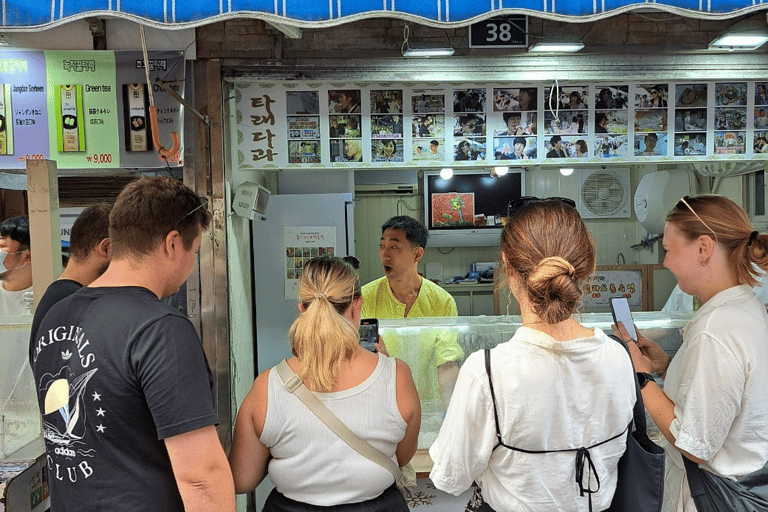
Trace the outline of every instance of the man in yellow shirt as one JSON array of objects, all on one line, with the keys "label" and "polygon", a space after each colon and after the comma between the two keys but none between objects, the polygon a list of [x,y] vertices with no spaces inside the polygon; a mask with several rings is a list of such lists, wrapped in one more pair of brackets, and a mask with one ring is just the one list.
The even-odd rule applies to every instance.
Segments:
[{"label": "man in yellow shirt", "polygon": [[[406,216],[396,216],[383,223],[379,252],[385,276],[362,286],[363,303],[362,318],[380,318],[456,317],[457,313],[456,303],[452,296],[439,286],[419,275],[416,268],[424,253],[428,234],[424,226],[414,219]],[[382,337],[384,346],[377,344],[378,350],[405,361],[413,372],[424,412],[443,411],[447,408],[459,369],[458,362],[465,356],[457,341],[456,329],[421,327],[418,336],[410,337],[397,336],[394,332],[384,333]]]}]

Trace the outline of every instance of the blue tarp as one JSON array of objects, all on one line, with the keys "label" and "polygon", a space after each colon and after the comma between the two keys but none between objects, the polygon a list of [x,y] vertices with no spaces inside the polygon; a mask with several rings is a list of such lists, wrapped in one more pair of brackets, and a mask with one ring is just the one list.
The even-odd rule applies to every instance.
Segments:
[{"label": "blue tarp", "polygon": [[726,19],[768,8],[768,3],[755,0],[672,0],[653,2],[640,2],[629,0],[503,0],[330,0],[326,2],[315,0],[50,0],[3,0],[2,5],[2,29],[47,28],[85,17],[118,17],[160,28],[187,28],[228,19],[253,18],[300,28],[327,27],[362,19],[379,17],[396,18],[439,27],[453,27],[462,26],[491,17],[508,14],[522,14],[566,21],[592,21],[634,10],[651,8],[690,17],[706,19]]}]

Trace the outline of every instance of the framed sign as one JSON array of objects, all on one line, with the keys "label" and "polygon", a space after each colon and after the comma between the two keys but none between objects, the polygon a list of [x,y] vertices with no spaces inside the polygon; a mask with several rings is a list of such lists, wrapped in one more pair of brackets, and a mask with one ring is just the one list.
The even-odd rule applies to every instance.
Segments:
[{"label": "framed sign", "polygon": [[490,18],[477,23],[474,23],[469,26],[469,48],[483,47],[490,48],[528,48],[527,27],[528,18],[524,15],[509,15]]}]

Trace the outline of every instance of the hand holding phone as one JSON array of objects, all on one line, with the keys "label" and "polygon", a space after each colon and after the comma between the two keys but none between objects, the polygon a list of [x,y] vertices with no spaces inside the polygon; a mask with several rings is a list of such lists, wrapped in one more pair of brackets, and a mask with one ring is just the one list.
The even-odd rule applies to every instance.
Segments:
[{"label": "hand holding phone", "polygon": [[610,297],[610,304],[614,322],[617,326],[620,321],[624,326],[633,341],[637,341],[638,337],[632,317],[627,297]]},{"label": "hand holding phone", "polygon": [[370,319],[361,319],[359,330],[360,338],[360,345],[367,350],[372,352],[376,352],[375,344],[377,343],[378,337],[378,320],[374,318]]}]

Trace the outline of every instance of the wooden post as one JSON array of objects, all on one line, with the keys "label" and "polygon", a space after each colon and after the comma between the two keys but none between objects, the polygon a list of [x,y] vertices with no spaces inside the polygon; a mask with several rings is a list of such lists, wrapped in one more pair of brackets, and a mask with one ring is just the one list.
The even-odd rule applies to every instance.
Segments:
[{"label": "wooden post", "polygon": [[57,166],[55,161],[49,160],[27,160],[27,181],[33,279],[33,290],[35,307],[51,282],[58,278],[63,271],[62,260],[57,173]]}]

